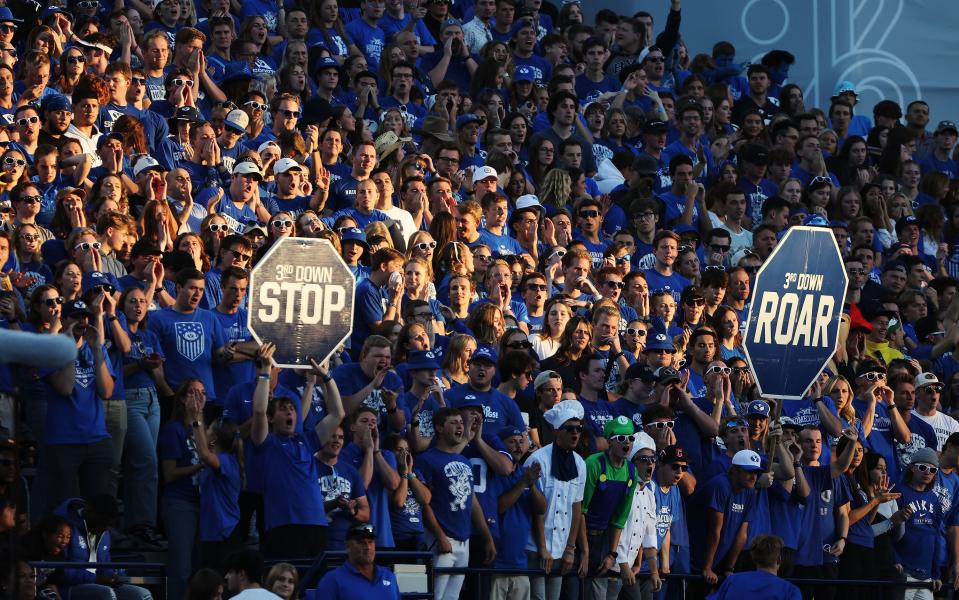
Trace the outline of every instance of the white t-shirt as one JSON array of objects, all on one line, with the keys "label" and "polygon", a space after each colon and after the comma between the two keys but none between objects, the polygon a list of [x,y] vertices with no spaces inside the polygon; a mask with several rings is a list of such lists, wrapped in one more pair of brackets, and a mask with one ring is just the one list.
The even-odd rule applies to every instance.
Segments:
[{"label": "white t-shirt", "polygon": [[405,241],[408,243],[410,238],[415,232],[419,230],[412,217],[411,213],[401,208],[393,206],[387,209],[379,209],[383,212],[391,219],[397,222],[399,226]]},{"label": "white t-shirt", "polygon": [[233,599],[240,600],[282,600],[279,596],[265,589],[259,588],[250,588],[232,597]]},{"label": "white t-shirt", "polygon": [[914,409],[911,414],[927,423],[934,429],[937,437],[937,452],[942,450],[947,439],[953,433],[959,432],[959,422],[944,413],[937,411],[934,415],[928,416],[921,415]]}]

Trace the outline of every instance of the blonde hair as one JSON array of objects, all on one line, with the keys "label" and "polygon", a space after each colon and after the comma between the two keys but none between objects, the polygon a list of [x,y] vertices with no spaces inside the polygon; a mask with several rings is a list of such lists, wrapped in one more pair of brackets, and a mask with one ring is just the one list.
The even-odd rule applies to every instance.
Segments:
[{"label": "blonde hair", "polygon": [[563,169],[552,169],[545,177],[540,190],[540,200],[542,204],[551,204],[555,206],[563,207],[567,204],[572,192],[572,182],[568,173]]}]

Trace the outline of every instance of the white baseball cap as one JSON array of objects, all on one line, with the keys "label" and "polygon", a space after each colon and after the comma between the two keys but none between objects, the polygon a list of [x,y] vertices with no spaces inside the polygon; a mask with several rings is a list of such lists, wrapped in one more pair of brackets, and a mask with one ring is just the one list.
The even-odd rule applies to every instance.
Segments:
[{"label": "white baseball cap", "polygon": [[262,173],[259,166],[254,162],[247,160],[236,162],[232,172],[234,175],[243,174],[252,174],[262,178]]},{"label": "white baseball cap", "polygon": [[293,169],[303,170],[303,166],[291,158],[281,158],[274,163],[273,170],[274,175],[285,173],[290,170]]},{"label": "white baseball cap", "polygon": [[134,176],[137,177],[143,172],[147,170],[153,169],[158,171],[162,170],[157,160],[148,155],[142,155],[135,163],[133,169]]},{"label": "white baseball cap", "polygon": [[481,181],[491,177],[496,178],[498,177],[498,173],[493,167],[489,166],[483,166],[476,169],[473,174],[472,181],[474,184]]},{"label": "white baseball cap", "polygon": [[249,117],[246,112],[238,109],[234,109],[228,113],[224,121],[224,125],[228,126],[241,133],[245,133],[249,122]]},{"label": "white baseball cap", "polygon": [[751,450],[740,450],[733,456],[732,465],[746,471],[762,471],[762,466],[760,456],[755,452]]}]

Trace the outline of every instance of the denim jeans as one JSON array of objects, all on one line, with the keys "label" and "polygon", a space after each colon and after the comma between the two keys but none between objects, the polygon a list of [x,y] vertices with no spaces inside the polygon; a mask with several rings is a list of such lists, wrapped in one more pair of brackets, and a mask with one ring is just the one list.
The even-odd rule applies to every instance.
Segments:
[{"label": "denim jeans", "polygon": [[118,498],[119,477],[127,429],[127,409],[125,400],[103,400],[103,407],[107,430],[111,437],[112,459],[109,474],[109,493]]},{"label": "denim jeans", "polygon": [[152,595],[148,590],[134,585],[124,584],[114,588],[105,585],[93,584],[80,584],[69,588],[70,593],[69,598],[72,600],[152,600]]},{"label": "denim jeans", "polygon": [[168,542],[167,565],[167,592],[169,600],[181,600],[185,595],[189,578],[194,570],[194,560],[197,555],[198,532],[200,508],[199,504],[176,498],[163,497],[161,501],[164,522]]},{"label": "denim jeans", "polygon": [[155,388],[126,389],[127,427],[125,446],[124,473],[124,518],[126,527],[147,524],[153,526],[157,525],[157,505],[158,471],[157,444],[160,421],[160,410],[158,396]]}]

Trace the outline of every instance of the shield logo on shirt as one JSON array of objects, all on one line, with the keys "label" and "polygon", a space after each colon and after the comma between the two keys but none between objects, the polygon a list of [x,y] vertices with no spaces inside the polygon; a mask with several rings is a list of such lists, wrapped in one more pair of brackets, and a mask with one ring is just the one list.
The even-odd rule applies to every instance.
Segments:
[{"label": "shield logo on shirt", "polygon": [[204,333],[202,324],[195,322],[175,322],[176,343],[178,353],[191,362],[196,360],[204,351]]}]

